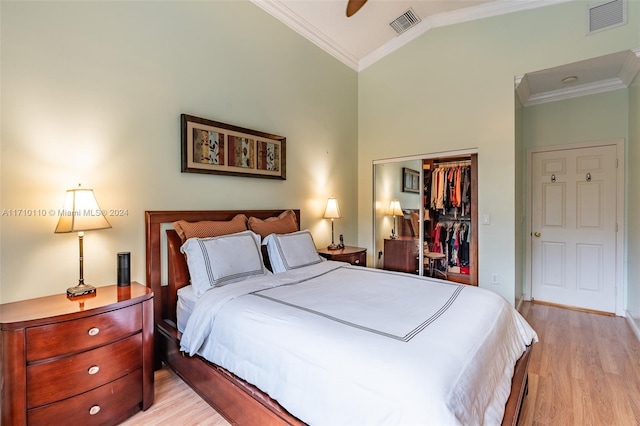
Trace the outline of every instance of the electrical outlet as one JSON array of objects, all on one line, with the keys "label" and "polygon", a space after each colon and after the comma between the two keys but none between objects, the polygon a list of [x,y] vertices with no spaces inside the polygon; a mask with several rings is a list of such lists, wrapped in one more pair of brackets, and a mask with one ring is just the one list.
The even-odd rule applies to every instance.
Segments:
[{"label": "electrical outlet", "polygon": [[495,273],[493,273],[491,279],[491,283],[494,284],[499,284],[499,274]]}]

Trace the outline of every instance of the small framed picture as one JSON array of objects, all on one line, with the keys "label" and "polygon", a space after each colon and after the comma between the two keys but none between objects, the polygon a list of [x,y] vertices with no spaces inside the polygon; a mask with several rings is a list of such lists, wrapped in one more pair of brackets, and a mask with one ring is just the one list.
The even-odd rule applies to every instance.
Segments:
[{"label": "small framed picture", "polygon": [[419,178],[420,180],[420,172],[407,168],[403,168],[403,185],[402,192],[408,192],[419,193],[420,185]]},{"label": "small framed picture", "polygon": [[286,138],[193,116],[181,114],[181,172],[218,174],[286,180]]}]

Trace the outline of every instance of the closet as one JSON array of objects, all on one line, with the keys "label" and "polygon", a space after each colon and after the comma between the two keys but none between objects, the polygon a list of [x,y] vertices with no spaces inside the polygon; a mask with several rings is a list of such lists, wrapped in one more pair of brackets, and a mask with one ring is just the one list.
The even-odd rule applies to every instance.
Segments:
[{"label": "closet", "polygon": [[473,285],[478,285],[477,202],[477,154],[465,155],[467,156],[424,159],[422,163],[423,170],[422,203],[423,213],[424,269],[426,274],[461,283]]},{"label": "closet", "polygon": [[[440,155],[424,155],[378,160],[374,161],[374,221],[373,226],[374,248],[370,265],[381,269],[416,274],[428,275],[470,285],[478,285],[478,180],[477,153],[470,151],[452,152]],[[390,207],[399,204],[399,211]]]}]

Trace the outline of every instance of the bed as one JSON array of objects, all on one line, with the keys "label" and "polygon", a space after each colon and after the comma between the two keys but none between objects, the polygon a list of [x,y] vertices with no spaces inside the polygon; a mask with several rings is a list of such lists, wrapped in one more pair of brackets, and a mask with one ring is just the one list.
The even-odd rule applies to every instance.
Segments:
[{"label": "bed", "polygon": [[[240,213],[263,220],[284,214],[285,210],[228,211],[149,211],[145,212],[147,265],[147,283],[154,291],[155,336],[157,368],[163,361],[230,422],[235,424],[424,423],[425,410],[435,416],[429,421],[449,424],[500,423],[494,419],[502,417],[502,424],[517,424],[521,405],[526,393],[530,343],[536,339],[534,330],[526,330],[527,324],[517,324],[527,345],[510,343],[512,362],[491,374],[488,366],[475,365],[478,360],[498,357],[487,349],[498,345],[494,341],[482,346],[468,341],[461,323],[474,323],[469,317],[440,328],[445,317],[460,318],[461,312],[476,311],[475,297],[497,304],[495,310],[504,310],[497,297],[484,290],[410,275],[357,267],[337,262],[318,262],[280,274],[253,277],[238,284],[219,287],[198,297],[200,310],[190,309],[191,323],[202,322],[218,330],[220,335],[214,339],[194,332],[178,312],[179,302],[190,287],[187,264],[180,250],[184,240],[165,225],[181,219],[188,222],[211,221],[230,221]],[[453,376],[442,368],[427,372],[395,368],[419,357],[414,353],[404,355],[395,348],[409,344],[425,352],[423,364],[437,365],[450,363],[462,373]],[[381,291],[388,281],[401,292],[428,291],[434,302],[429,311],[416,316],[418,296],[394,297],[398,290],[383,297],[388,303],[381,303]],[[387,321],[381,316],[351,317],[351,306],[342,302],[367,292],[365,308],[368,312],[388,311],[393,318],[408,317],[400,321]],[[320,353],[323,348],[334,347],[323,358],[353,359],[352,364],[328,368],[316,360],[308,361],[305,357]],[[305,328],[302,332],[297,321],[303,317],[312,318],[324,328],[303,344],[301,339],[310,333]],[[461,346],[464,353],[474,353],[473,357],[460,357],[449,349],[436,350],[445,339]],[[486,387],[506,373],[511,382],[494,390]],[[443,385],[448,400],[441,402],[429,393]],[[315,414],[311,404],[336,417]],[[205,311],[218,312],[215,321],[206,319]],[[491,326],[509,321],[488,319]],[[448,328],[462,330],[445,337]],[[239,361],[233,361],[233,353],[241,354]],[[300,211],[294,210],[298,228]],[[272,370],[275,377],[268,377],[265,370]],[[332,345],[332,336],[342,341]],[[375,348],[363,353],[357,352],[368,347]],[[474,389],[491,389],[489,394]],[[204,307],[207,297],[213,305]],[[285,331],[275,328],[283,322]],[[495,401],[488,403],[497,394],[498,410]],[[276,359],[275,365],[263,360]],[[509,306],[507,316],[515,313]],[[494,340],[496,333],[486,333]],[[362,397],[355,395],[363,388]],[[375,388],[377,382],[386,384]]]}]

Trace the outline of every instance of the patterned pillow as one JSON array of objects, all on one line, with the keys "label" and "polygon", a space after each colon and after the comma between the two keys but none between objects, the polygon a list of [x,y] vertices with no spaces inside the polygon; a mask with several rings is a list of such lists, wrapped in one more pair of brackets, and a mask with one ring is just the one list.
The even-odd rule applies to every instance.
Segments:
[{"label": "patterned pillow", "polygon": [[183,220],[177,221],[172,224],[174,228],[180,237],[183,243],[190,238],[202,238],[220,236],[245,231],[247,230],[247,217],[243,214],[239,214],[229,221],[208,221],[188,222]]},{"label": "patterned pillow", "polygon": [[248,228],[259,235],[264,239],[269,235],[274,233],[277,234],[286,234],[297,231],[299,230],[295,212],[288,210],[278,216],[269,218],[264,220],[253,217],[248,218]]}]

